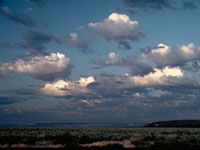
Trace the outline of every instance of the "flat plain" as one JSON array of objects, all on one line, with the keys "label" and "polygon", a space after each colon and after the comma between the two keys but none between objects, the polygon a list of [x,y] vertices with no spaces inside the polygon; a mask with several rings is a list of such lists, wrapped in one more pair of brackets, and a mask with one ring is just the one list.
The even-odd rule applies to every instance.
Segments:
[{"label": "flat plain", "polygon": [[65,127],[60,128],[54,127],[50,128],[42,127],[39,128],[35,127],[23,127],[18,128],[0,128],[0,148],[3,149],[65,149],[74,150],[78,149],[83,150],[121,150],[125,149],[154,150],[160,149],[165,150],[173,150],[177,149],[186,150],[200,150],[200,128],[148,128],[140,127],[136,128],[126,127],[122,128],[102,127],[79,127],[75,128]]}]

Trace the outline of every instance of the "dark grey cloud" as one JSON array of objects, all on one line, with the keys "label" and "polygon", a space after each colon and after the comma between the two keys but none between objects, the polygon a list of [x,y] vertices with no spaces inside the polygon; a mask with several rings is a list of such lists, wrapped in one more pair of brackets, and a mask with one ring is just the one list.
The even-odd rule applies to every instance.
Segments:
[{"label": "dark grey cloud", "polygon": [[147,11],[154,10],[161,10],[165,8],[171,9],[175,9],[172,5],[168,0],[123,0],[123,3],[127,6],[133,8],[137,8],[142,9]]},{"label": "dark grey cloud", "polygon": [[0,41],[0,47],[3,48],[8,48],[8,49],[12,48],[16,48],[16,45],[14,44],[12,44],[5,42]]},{"label": "dark grey cloud", "polygon": [[61,43],[54,35],[50,34],[37,31],[33,30],[29,30],[28,32],[25,32],[23,36],[24,42],[18,43],[17,45],[22,48],[27,50],[28,53],[29,51],[29,53],[26,54],[29,55],[30,52],[30,54],[30,55],[35,54],[46,54],[45,51],[47,49],[46,46],[49,42],[54,41],[59,44]]},{"label": "dark grey cloud", "polygon": [[96,59],[91,59],[91,62],[96,65],[98,66],[93,68],[96,69],[97,69],[105,67],[114,66],[122,67],[126,67],[130,70],[130,74],[133,75],[142,75],[150,73],[148,72],[153,72],[153,68],[144,61],[140,60],[135,56],[129,56],[121,58],[120,56],[114,53],[110,53],[107,57],[106,59],[102,59],[99,57],[94,58]]},{"label": "dark grey cloud", "polygon": [[53,73],[45,75],[39,75],[34,77],[35,79],[39,79],[45,81],[54,81],[56,79],[65,79],[70,77],[73,67],[73,65],[71,64],[69,64],[68,67],[61,72]]},{"label": "dark grey cloud", "polygon": [[185,1],[187,2],[183,2],[182,7],[182,9],[188,9],[191,10],[199,8],[198,7],[195,3],[190,1]]},{"label": "dark grey cloud", "polygon": [[15,100],[12,96],[12,99],[11,97],[7,97],[1,96],[0,99],[0,105],[5,105],[14,103],[14,99]]},{"label": "dark grey cloud", "polygon": [[132,14],[136,13],[138,11],[143,10],[141,11],[154,12],[159,11],[164,9],[175,10],[187,9],[192,10],[198,8],[198,3],[195,1],[183,1],[185,0],[177,1],[178,2],[171,0],[123,0],[123,4],[129,8],[130,9],[123,9],[123,10],[128,12]]},{"label": "dark grey cloud", "polygon": [[41,7],[45,5],[45,1],[43,0],[26,0],[26,1],[31,3],[39,7]]},{"label": "dark grey cloud", "polygon": [[28,30],[28,31],[23,33],[23,40],[25,41],[21,42],[12,44],[7,42],[4,42],[0,41],[0,47],[3,48],[15,48],[19,49],[21,48],[26,50],[24,54],[25,56],[36,55],[41,54],[48,55],[48,53],[46,53],[47,45],[49,43],[52,41],[56,42],[58,44],[62,44],[64,43],[63,40],[59,39],[52,34],[50,34],[34,30]]},{"label": "dark grey cloud", "polygon": [[131,48],[130,44],[126,41],[119,41],[118,44],[119,44],[118,48],[121,49],[123,49],[130,50]]},{"label": "dark grey cloud", "polygon": [[81,52],[86,53],[90,53],[94,52],[93,48],[89,45],[96,39],[90,34],[87,34],[83,36],[84,37],[80,39],[78,34],[76,33],[71,33],[64,39],[63,43],[65,43],[72,47],[78,48]]},{"label": "dark grey cloud", "polygon": [[7,105],[19,102],[24,100],[26,99],[18,96],[16,98],[16,95],[14,95],[6,96],[8,95],[4,96],[0,96],[0,105]]},{"label": "dark grey cloud", "polygon": [[13,22],[26,26],[32,28],[36,28],[38,23],[34,20],[29,17],[28,14],[27,14],[24,12],[17,10],[13,10],[7,7],[0,7],[0,15],[8,19]]}]

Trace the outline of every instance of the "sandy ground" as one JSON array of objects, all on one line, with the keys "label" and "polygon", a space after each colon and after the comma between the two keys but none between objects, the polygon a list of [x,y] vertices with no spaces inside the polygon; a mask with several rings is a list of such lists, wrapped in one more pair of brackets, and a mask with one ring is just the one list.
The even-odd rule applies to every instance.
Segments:
[{"label": "sandy ground", "polygon": [[95,142],[86,144],[82,144],[83,147],[87,147],[96,146],[100,147],[105,146],[111,144],[119,144],[123,145],[124,148],[135,148],[135,145],[131,144],[131,140],[126,140],[122,141],[107,141]]}]

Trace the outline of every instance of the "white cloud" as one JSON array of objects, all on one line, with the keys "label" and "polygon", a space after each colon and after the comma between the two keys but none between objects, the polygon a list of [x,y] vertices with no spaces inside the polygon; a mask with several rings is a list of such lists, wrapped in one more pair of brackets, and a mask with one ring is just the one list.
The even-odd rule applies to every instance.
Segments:
[{"label": "white cloud", "polygon": [[93,107],[97,105],[102,103],[102,101],[100,100],[95,100],[97,99],[93,100],[81,100],[79,103],[85,104],[91,107]]},{"label": "white cloud", "polygon": [[44,80],[52,80],[56,78],[57,77],[67,77],[69,74],[70,72],[71,71],[66,69],[70,69],[69,60],[64,54],[58,53],[51,53],[50,55],[42,57],[37,56],[33,58],[24,60],[23,59],[19,59],[14,63],[3,63],[0,67],[0,71],[5,72],[9,71],[13,71],[18,73],[28,75],[34,78]]},{"label": "white cloud", "polygon": [[70,33],[69,38],[70,36],[71,41],[77,42],[78,38],[78,35],[75,33]]},{"label": "white cloud", "polygon": [[[122,14],[112,13],[111,15],[102,22],[96,23],[89,23],[89,27],[93,29],[96,33],[98,33],[103,36],[103,37],[109,41],[113,41],[111,40],[117,41],[120,45],[121,43],[124,47],[128,47],[122,44],[124,43],[123,41],[127,40],[136,41],[140,39],[141,34],[142,33],[138,32],[139,25],[138,21],[133,21],[126,15]],[[127,43],[126,44],[127,46]]]},{"label": "white cloud", "polygon": [[112,52],[110,53],[109,54],[105,62],[107,63],[105,64],[115,64],[119,62],[120,60],[120,56]]},{"label": "white cloud", "polygon": [[196,46],[192,43],[191,43],[186,46],[184,45],[179,48],[179,52],[184,60],[190,60],[199,59],[200,57],[200,47],[194,47]]},{"label": "white cloud", "polygon": [[139,98],[143,96],[139,93],[137,92],[133,94],[133,97],[136,97]]},{"label": "white cloud", "polygon": [[91,90],[87,88],[87,85],[95,81],[94,77],[91,76],[87,78],[80,78],[80,80],[76,81],[70,81],[60,80],[56,82],[50,83],[46,83],[44,87],[40,89],[41,93],[45,95],[58,96],[76,95],[82,94],[86,94],[91,93]]},{"label": "white cloud", "polygon": [[200,58],[200,47],[194,47],[196,46],[192,43],[191,43],[187,45],[188,46],[183,45],[179,47],[177,51],[172,49],[171,47],[164,44],[158,44],[157,47],[149,51],[143,53],[143,56],[146,57],[151,58],[151,59],[155,64],[159,66],[176,65],[183,64],[189,61],[196,60]]},{"label": "white cloud", "polygon": [[184,78],[184,74],[182,70],[178,67],[171,68],[167,67],[163,68],[165,69],[159,69],[155,68],[153,74],[152,72],[146,75],[142,76],[130,76],[129,78],[133,85],[138,86],[148,86],[165,85],[175,85],[180,83],[180,80],[178,79],[182,79]]}]

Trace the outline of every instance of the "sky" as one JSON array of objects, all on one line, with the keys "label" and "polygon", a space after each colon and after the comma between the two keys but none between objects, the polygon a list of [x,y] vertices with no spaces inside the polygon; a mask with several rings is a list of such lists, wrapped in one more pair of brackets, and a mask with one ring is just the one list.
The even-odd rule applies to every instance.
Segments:
[{"label": "sky", "polygon": [[71,122],[98,123],[145,123],[163,120],[200,119],[200,37],[200,0],[83,0],[15,0],[0,0],[0,119],[1,123]]}]

